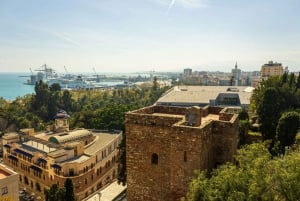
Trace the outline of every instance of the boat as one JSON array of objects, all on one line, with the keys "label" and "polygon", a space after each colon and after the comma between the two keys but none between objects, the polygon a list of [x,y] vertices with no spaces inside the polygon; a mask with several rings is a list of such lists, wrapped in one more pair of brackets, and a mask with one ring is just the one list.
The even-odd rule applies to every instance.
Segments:
[{"label": "boat", "polygon": [[66,79],[61,77],[50,79],[49,78],[46,82],[48,85],[49,86],[56,83],[59,84],[62,89],[93,89],[94,87],[93,83],[91,82],[86,81],[82,76],[78,76],[74,79]]},{"label": "boat", "polygon": [[106,75],[100,75],[96,73],[94,68],[95,75],[85,75],[87,76],[81,75],[69,74],[65,66],[66,75],[58,75],[54,69],[45,64],[39,68],[34,71],[38,71],[35,75],[30,68],[31,73],[30,78],[25,84],[34,85],[38,82],[42,81],[46,83],[49,87],[54,84],[59,84],[62,90],[69,90],[84,89],[86,90],[99,89],[115,87],[117,88],[128,87],[127,84],[123,86],[125,80],[118,78],[114,78],[106,77]]}]

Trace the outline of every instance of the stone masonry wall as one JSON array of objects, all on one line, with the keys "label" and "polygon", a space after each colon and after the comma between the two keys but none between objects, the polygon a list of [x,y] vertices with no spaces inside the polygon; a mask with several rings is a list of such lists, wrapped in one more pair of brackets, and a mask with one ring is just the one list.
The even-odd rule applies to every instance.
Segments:
[{"label": "stone masonry wall", "polygon": [[[235,152],[237,140],[237,117],[233,117],[230,121],[210,121],[199,127],[184,126],[184,116],[186,109],[160,106],[151,107],[132,112],[126,114],[125,122],[126,128],[126,148],[127,170],[127,200],[132,201],[139,201],[143,200],[150,201],[170,201],[177,200],[186,195],[188,188],[188,183],[194,174],[194,170],[199,169],[203,170],[206,169],[210,170],[218,163],[222,163],[228,161],[232,161],[232,156]],[[169,115],[156,115],[151,113],[158,113],[177,114],[173,116]],[[222,110],[216,107],[212,112],[219,112]]]},{"label": "stone masonry wall", "polygon": [[229,122],[227,121],[214,121],[213,124],[213,128],[212,132],[214,140],[213,147],[215,168],[218,164],[221,164],[227,162],[233,162],[233,157],[236,153],[238,141],[238,116],[236,113]]},{"label": "stone masonry wall", "polygon": [[[126,141],[127,145],[127,185],[128,183],[127,196],[128,200],[178,200],[187,193],[188,181],[192,178],[194,169],[204,169],[212,166],[209,159],[213,156],[211,152],[212,137],[209,126],[205,129],[196,129],[189,127],[169,127],[163,126],[141,125],[127,124],[126,129],[131,131],[127,135]],[[158,154],[158,164],[151,164],[151,158],[153,153]]]}]

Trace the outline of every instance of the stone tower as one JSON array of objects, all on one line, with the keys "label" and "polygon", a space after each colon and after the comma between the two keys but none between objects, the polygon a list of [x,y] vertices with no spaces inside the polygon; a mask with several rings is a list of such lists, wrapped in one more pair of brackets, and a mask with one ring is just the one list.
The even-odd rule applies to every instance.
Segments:
[{"label": "stone tower", "polygon": [[202,170],[206,169],[210,170],[217,165],[228,161],[232,161],[237,148],[238,128],[238,115],[226,113],[227,108],[213,107],[207,107],[201,108],[197,107],[189,108],[185,108],[158,106],[153,106],[127,113],[126,116],[126,149],[127,171],[127,199],[131,201],[169,201],[178,200],[186,194],[188,189],[188,183],[194,174],[194,170]]}]

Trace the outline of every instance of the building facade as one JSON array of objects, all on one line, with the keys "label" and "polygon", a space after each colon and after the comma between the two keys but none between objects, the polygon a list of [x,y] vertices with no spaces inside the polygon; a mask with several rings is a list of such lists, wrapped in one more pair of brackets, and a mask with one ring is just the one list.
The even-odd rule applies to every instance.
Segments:
[{"label": "building facade", "polygon": [[273,62],[274,61],[270,61],[266,64],[264,64],[261,68],[261,78],[263,79],[267,79],[272,76],[278,76],[282,75],[284,71],[283,67],[281,63]]},{"label": "building facade", "polygon": [[19,177],[17,173],[5,166],[1,164],[0,165],[0,197],[8,197],[15,201],[19,201],[19,194],[18,189],[19,191],[18,180]]},{"label": "building facade", "polygon": [[172,201],[177,200],[186,195],[188,188],[188,184],[193,175],[195,170],[211,170],[218,165],[229,161],[233,161],[233,156],[236,152],[238,137],[238,115],[233,113],[229,113],[227,108],[215,107],[206,107],[202,108],[198,107],[185,108],[181,107],[153,106],[130,112],[126,114],[126,150],[127,172],[127,199],[131,201]]},{"label": "building facade", "polygon": [[243,80],[241,78],[242,74],[241,69],[238,69],[238,66],[236,61],[235,67],[236,68],[232,69],[233,83],[230,84],[233,86],[240,86],[242,85],[241,81]]},{"label": "building facade", "polygon": [[117,148],[122,139],[122,131],[116,131],[96,130],[78,129],[69,131],[69,116],[64,112],[59,112],[55,120],[55,125],[53,130],[47,132],[35,133],[33,129],[28,129],[18,133],[5,134],[3,137],[3,160],[6,165],[11,167],[15,171],[19,173],[19,180],[22,187],[29,191],[33,192],[37,195],[44,197],[44,192],[54,184],[58,184],[62,188],[67,178],[71,178],[73,183],[75,196],[76,200],[80,201],[89,196],[99,189],[115,180],[118,166],[116,162],[119,152]]}]

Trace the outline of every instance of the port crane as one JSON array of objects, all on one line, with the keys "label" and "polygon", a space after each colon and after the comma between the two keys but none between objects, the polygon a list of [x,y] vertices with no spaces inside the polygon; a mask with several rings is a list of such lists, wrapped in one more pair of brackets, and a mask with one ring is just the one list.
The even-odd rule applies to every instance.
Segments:
[{"label": "port crane", "polygon": [[34,71],[38,71],[44,74],[46,80],[47,79],[55,77],[55,70],[45,64],[43,65],[39,68]]}]

